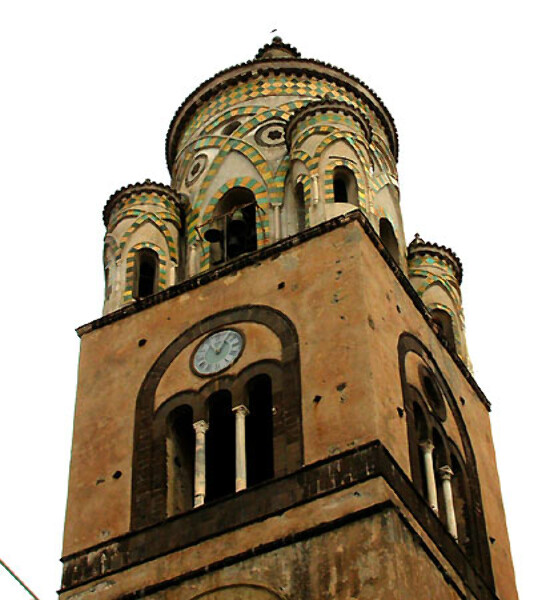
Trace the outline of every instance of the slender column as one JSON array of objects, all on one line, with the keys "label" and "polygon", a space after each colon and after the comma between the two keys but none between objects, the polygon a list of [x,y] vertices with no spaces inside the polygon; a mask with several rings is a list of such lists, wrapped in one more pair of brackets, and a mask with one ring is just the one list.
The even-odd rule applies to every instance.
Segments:
[{"label": "slender column", "polygon": [[319,190],[319,177],[317,174],[312,176],[312,193],[313,205],[317,205],[319,201],[319,195],[320,197]]},{"label": "slender column", "polygon": [[275,241],[279,241],[282,237],[281,228],[281,205],[277,204],[273,205],[274,217],[274,237]]},{"label": "slender column", "polygon": [[194,483],[194,506],[195,508],[204,504],[206,491],[206,469],[205,446],[205,434],[209,427],[208,423],[202,419],[193,424],[195,435],[195,460]]},{"label": "slender column", "polygon": [[458,536],[456,519],[454,507],[451,481],[453,474],[452,470],[447,464],[439,469],[439,475],[442,482],[442,491],[444,499],[446,512],[446,522],[449,533],[457,540]]},{"label": "slender column", "polygon": [[433,453],[434,447],[431,441],[427,440],[420,443],[423,452],[426,484],[428,501],[432,510],[438,515],[438,501],[433,462]]},{"label": "slender column", "polygon": [[169,282],[169,286],[171,286],[175,285],[176,280],[177,264],[172,261],[171,260],[168,270]]},{"label": "slender column", "polygon": [[246,489],[247,484],[246,477],[246,447],[245,424],[245,417],[250,413],[244,404],[233,408],[233,412],[235,413],[235,427],[236,431],[235,444],[235,473],[236,475],[235,488],[236,492]]},{"label": "slender column", "polygon": [[198,270],[197,266],[197,262],[198,246],[196,242],[193,242],[190,247],[190,252],[188,258],[188,272],[190,278],[197,274]]}]

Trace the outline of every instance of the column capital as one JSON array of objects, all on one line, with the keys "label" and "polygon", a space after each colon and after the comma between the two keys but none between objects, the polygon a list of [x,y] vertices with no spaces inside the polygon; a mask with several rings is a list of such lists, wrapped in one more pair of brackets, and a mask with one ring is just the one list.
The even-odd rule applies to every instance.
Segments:
[{"label": "column capital", "polygon": [[209,428],[209,424],[204,420],[200,420],[194,423],[193,422],[193,427],[196,433],[206,433]]},{"label": "column capital", "polygon": [[451,480],[451,479],[454,474],[452,470],[449,465],[444,465],[438,469],[441,480]]},{"label": "column capital", "polygon": [[434,450],[434,446],[431,440],[424,440],[419,442],[419,446],[421,447],[424,452],[431,452]]},{"label": "column capital", "polygon": [[234,408],[233,406],[232,411],[240,416],[246,417],[249,414],[249,412],[248,408],[244,405],[240,405],[235,407]]}]

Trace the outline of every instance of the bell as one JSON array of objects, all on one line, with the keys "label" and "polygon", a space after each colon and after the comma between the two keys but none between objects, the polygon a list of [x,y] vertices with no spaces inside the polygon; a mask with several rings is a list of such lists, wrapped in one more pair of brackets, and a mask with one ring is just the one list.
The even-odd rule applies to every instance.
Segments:
[{"label": "bell", "polygon": [[238,210],[233,213],[228,229],[230,236],[236,235],[237,236],[242,236],[246,233],[247,225],[244,216],[241,210]]},{"label": "bell", "polygon": [[210,243],[214,243],[219,242],[221,243],[223,236],[222,231],[216,228],[210,228],[212,229],[208,229],[204,235],[204,239]]}]

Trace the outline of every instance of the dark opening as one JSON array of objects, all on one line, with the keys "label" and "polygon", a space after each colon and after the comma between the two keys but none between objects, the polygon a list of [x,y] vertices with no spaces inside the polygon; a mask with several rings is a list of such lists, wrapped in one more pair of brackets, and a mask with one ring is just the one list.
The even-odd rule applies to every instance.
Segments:
[{"label": "dark opening", "polygon": [[343,177],[339,175],[335,175],[333,181],[333,185],[334,199],[335,203],[348,203],[347,185]]},{"label": "dark opening", "polygon": [[246,419],[246,442],[247,482],[248,486],[260,483],[273,477],[274,473],[273,454],[273,421],[272,390],[270,377],[264,374],[255,377],[247,383],[247,392],[249,400],[249,414]]},{"label": "dark opening", "polygon": [[379,222],[379,234],[383,243],[383,244],[397,264],[399,261],[399,251],[397,239],[395,235],[394,229],[391,224],[389,220],[385,218],[381,218]]},{"label": "dark opening", "polygon": [[240,127],[241,123],[240,121],[236,120],[234,120],[227,124],[222,131],[223,135],[231,135],[234,131]]},{"label": "dark opening", "polygon": [[458,537],[459,542],[470,555],[472,552],[472,546],[469,534],[469,529],[468,525],[469,521],[466,486],[467,485],[465,475],[460,463],[455,456],[452,456],[451,463],[451,467],[453,472],[452,481],[452,490]]},{"label": "dark opening", "polygon": [[431,315],[438,328],[438,334],[445,343],[449,350],[455,351],[456,347],[452,320],[449,314],[445,311],[441,309],[435,309],[431,311]]},{"label": "dark opening", "polygon": [[206,434],[206,501],[212,501],[235,492],[235,428],[234,415],[232,411],[231,396],[230,392],[223,390],[213,393],[208,400],[209,416],[209,428]]},{"label": "dark opening", "polygon": [[249,189],[238,187],[228,191],[219,202],[214,212],[214,217],[204,234],[205,239],[210,243],[210,265],[216,265],[245,253],[255,251],[257,247],[256,214],[256,207],[255,196]]},{"label": "dark opening", "polygon": [[157,290],[158,268],[159,259],[157,253],[150,249],[142,249],[137,252],[136,259],[136,268],[135,291],[134,297],[138,299],[143,298],[156,292]]},{"label": "dark opening", "polygon": [[416,432],[417,440],[418,468],[419,472],[413,476],[414,482],[422,495],[426,496],[425,475],[425,470],[423,454],[423,450],[421,447],[421,443],[428,440],[428,433],[425,418],[422,410],[418,404],[414,401],[413,407],[414,421]]},{"label": "dark opening", "polygon": [[349,169],[340,165],[333,170],[333,185],[334,203],[348,203],[359,206],[357,185],[354,173]]},{"label": "dark opening", "polygon": [[295,187],[296,214],[297,222],[297,231],[301,231],[305,229],[306,225],[305,202],[304,185],[300,181]]},{"label": "dark opening", "polygon": [[169,514],[176,514],[191,509],[193,505],[194,481],[195,434],[193,427],[193,414],[190,406],[185,405],[175,409],[169,417],[170,443],[168,450],[169,495]]},{"label": "dark opening", "polygon": [[427,369],[421,369],[421,377],[423,388],[425,393],[425,397],[431,406],[436,416],[442,421],[444,421],[446,417],[446,409],[444,400],[436,382]]}]

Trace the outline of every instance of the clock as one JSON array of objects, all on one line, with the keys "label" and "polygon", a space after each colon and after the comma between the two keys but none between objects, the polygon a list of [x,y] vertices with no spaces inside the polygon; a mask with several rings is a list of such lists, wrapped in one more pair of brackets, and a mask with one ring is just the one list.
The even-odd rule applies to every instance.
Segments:
[{"label": "clock", "polygon": [[232,365],[240,356],[244,347],[244,339],[242,335],[239,331],[232,329],[223,329],[211,334],[202,341],[196,349],[192,357],[191,365],[194,372],[201,376],[210,376],[226,369]]}]

